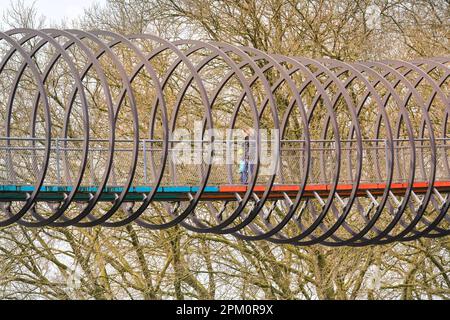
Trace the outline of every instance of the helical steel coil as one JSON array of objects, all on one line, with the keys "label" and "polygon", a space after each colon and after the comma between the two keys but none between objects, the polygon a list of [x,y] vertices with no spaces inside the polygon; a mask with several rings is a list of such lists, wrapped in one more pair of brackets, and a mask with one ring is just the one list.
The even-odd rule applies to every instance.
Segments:
[{"label": "helical steel coil", "polygon": [[[410,61],[346,62],[326,58],[316,59],[269,54],[253,48],[222,43],[191,40],[167,41],[149,34],[125,36],[106,31],[14,29],[0,34],[0,94],[1,124],[0,185],[21,187],[26,193],[24,199],[1,200],[0,227],[18,224],[29,227],[92,227],[96,226],[119,227],[133,222],[145,228],[157,230],[180,225],[192,232],[226,234],[245,240],[267,240],[277,244],[345,246],[360,246],[445,236],[449,234],[450,180],[450,58],[429,58]],[[234,144],[233,130],[251,130],[255,148],[250,178],[241,192],[232,193],[233,199],[206,198],[210,186],[239,186],[238,163],[215,162],[218,144]],[[201,132],[183,144],[187,147],[200,145],[201,152],[190,163],[173,163],[178,131],[191,136],[195,130]],[[186,186],[190,190],[178,201],[156,201],[159,192],[168,186]],[[278,156],[268,164],[261,156],[267,136],[276,137]],[[62,199],[43,196],[43,188],[50,185],[61,191]],[[140,200],[129,201],[129,194],[137,186],[148,186]],[[110,186],[121,186],[109,201],[103,201]],[[83,188],[94,187],[84,200],[79,197]],[[291,186],[296,193],[277,191],[278,186]],[[226,132],[221,141],[214,130]]]}]

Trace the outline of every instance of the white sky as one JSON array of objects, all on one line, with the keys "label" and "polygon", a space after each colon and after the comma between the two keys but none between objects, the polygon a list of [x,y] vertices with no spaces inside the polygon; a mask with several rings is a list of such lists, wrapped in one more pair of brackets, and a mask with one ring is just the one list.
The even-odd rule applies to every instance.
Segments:
[{"label": "white sky", "polygon": [[[47,22],[59,22],[62,20],[70,20],[77,17],[78,15],[82,14],[84,9],[89,8],[94,2],[101,3],[105,3],[107,0],[25,0],[25,4],[26,3],[31,5],[34,1],[36,7],[38,10],[40,15],[43,15],[47,17]],[[10,6],[11,0],[0,0],[0,19],[2,16],[4,10]]]}]

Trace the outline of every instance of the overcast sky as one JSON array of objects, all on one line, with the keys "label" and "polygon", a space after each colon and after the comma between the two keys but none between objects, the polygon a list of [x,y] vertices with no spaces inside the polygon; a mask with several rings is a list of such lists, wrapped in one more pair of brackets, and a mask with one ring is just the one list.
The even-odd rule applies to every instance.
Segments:
[{"label": "overcast sky", "polygon": [[[48,22],[59,22],[62,20],[70,20],[77,17],[78,15],[82,14],[84,9],[90,7],[94,2],[101,3],[105,3],[107,0],[25,0],[25,3],[29,3],[30,5],[35,1],[39,13],[47,17]],[[2,16],[4,10],[10,6],[11,0],[0,0],[0,19]]]}]

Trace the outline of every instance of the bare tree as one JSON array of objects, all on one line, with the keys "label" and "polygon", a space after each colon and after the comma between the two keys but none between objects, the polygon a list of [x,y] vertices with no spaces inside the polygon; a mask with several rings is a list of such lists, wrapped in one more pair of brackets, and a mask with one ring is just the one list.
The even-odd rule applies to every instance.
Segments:
[{"label": "bare tree", "polygon": [[3,13],[3,21],[4,27],[9,28],[31,28],[38,29],[43,27],[46,22],[46,18],[38,13],[35,0],[31,5],[27,6],[24,0],[11,0],[9,6]]},{"label": "bare tree", "polygon": [[[450,243],[448,238],[364,248],[340,248],[279,246],[266,242],[244,242],[228,236],[194,234],[179,228],[162,231],[149,231],[133,225],[118,229],[45,228],[34,230],[16,226],[0,230],[0,299],[34,298],[55,299],[297,299],[450,299]],[[106,6],[97,5],[86,11],[79,23],[80,27],[87,30],[101,28],[126,34],[152,32],[168,39],[192,38],[219,41],[254,47],[265,51],[295,56],[328,57],[344,60],[399,58],[432,55],[449,55],[449,16],[450,5],[448,1],[375,1],[267,0],[225,1],[191,0],[109,0]],[[5,19],[8,27],[45,27],[45,19],[38,16],[36,6],[26,7],[22,0],[11,4]],[[94,116],[100,119],[105,107],[99,96],[99,88],[90,87],[90,101],[97,112]],[[126,134],[129,127],[126,122],[119,126],[120,133]],[[370,9],[375,3],[378,9],[375,23]],[[149,97],[143,93],[136,95],[139,103]],[[63,105],[56,93],[52,103]],[[100,120],[95,129],[101,133],[102,127]]]}]

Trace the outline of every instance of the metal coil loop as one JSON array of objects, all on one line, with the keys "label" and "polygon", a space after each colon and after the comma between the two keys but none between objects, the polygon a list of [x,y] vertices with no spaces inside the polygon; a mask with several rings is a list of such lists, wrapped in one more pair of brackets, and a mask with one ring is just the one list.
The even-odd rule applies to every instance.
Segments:
[{"label": "metal coil loop", "polygon": [[[267,240],[279,244],[344,246],[360,246],[445,236],[449,234],[450,178],[450,58],[417,59],[413,61],[343,62],[330,59],[312,59],[268,54],[256,49],[215,42],[207,43],[191,40],[171,42],[147,34],[126,36],[104,31],[14,29],[0,34],[0,205],[0,227],[18,224],[28,227],[92,227],[96,226],[117,227],[132,223],[154,230],[182,226],[192,232],[226,234],[248,241]],[[246,159],[241,170],[239,150],[250,142],[252,146],[251,163]],[[192,138],[180,139],[180,132]]]}]

